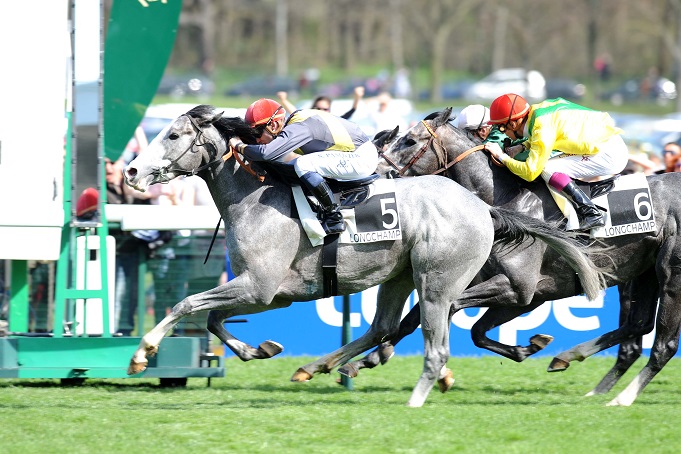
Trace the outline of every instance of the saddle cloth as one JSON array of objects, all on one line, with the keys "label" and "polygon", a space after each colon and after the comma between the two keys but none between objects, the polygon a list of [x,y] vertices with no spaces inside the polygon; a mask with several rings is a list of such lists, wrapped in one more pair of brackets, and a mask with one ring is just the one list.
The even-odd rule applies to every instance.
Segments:
[{"label": "saddle cloth", "polygon": [[[351,208],[341,208],[345,223],[346,229],[339,237],[339,243],[368,243],[372,242],[397,240],[401,239],[401,230],[395,192],[395,181],[388,179],[379,179],[369,185],[369,193],[367,197],[362,203]],[[312,245],[316,246],[323,245],[326,234],[315,213],[310,206],[307,198],[300,186],[293,185],[292,192],[301,223]]]},{"label": "saddle cloth", "polygon": [[[608,191],[592,199],[594,204],[607,210],[605,214],[606,225],[602,227],[592,229],[590,233],[592,238],[603,238],[648,232],[654,232],[656,228],[650,190],[646,177],[643,173],[636,173],[615,178],[613,187]],[[575,230],[579,229],[579,221],[574,207],[570,201],[547,184],[550,191],[559,208],[567,220],[566,230]]]}]

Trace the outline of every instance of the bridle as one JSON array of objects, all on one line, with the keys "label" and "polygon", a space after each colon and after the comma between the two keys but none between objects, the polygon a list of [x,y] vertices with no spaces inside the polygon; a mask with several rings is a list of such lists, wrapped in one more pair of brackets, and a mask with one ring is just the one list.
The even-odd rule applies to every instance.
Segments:
[{"label": "bridle", "polygon": [[[187,114],[183,114],[190,122],[196,134],[189,146],[178,156],[172,160],[169,164],[159,169],[155,182],[167,183],[172,179],[167,177],[170,172],[176,175],[193,176],[223,161],[226,161],[233,156],[240,166],[250,173],[261,180],[265,177],[258,175],[230,146],[230,150],[222,156],[218,156],[218,149],[214,142],[206,138],[203,130],[193,117]],[[209,156],[208,162],[192,170],[186,170],[176,165],[188,152],[196,153],[200,151],[198,147],[204,147],[208,150]]]},{"label": "bridle", "polygon": [[[397,171],[399,177],[403,177],[406,172],[421,158],[431,146],[437,155],[434,145],[437,144],[441,149],[446,159],[448,155],[446,147],[443,145],[436,132],[439,127],[434,129],[423,120],[421,122],[430,135],[429,140],[414,154],[406,165],[401,168],[391,159],[385,155],[383,151],[379,151],[379,156],[383,158],[391,167]],[[441,163],[441,167],[430,175],[436,175],[445,172],[451,167],[475,152],[485,149],[485,144],[481,144],[467,150],[448,163],[444,162],[444,159],[438,159]],[[448,125],[446,123],[440,126]]]},{"label": "bridle", "polygon": [[[202,129],[198,124],[194,118],[187,114],[183,114],[190,122],[196,134],[193,140],[185,150],[175,158],[171,160],[169,164],[159,169],[155,182],[167,183],[172,179],[168,177],[169,172],[178,175],[193,176],[221,161],[217,154],[217,147],[213,142],[204,137],[204,133]],[[205,147],[209,153],[209,162],[195,169],[190,170],[186,170],[176,165],[188,152],[196,153],[200,152],[199,147]],[[202,138],[204,142],[199,142]]]}]

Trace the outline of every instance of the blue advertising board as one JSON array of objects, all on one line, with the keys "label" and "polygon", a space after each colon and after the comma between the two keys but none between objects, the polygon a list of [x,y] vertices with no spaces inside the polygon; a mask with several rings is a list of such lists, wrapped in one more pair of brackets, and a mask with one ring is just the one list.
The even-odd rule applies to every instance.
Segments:
[{"label": "blue advertising board", "polygon": [[[543,351],[536,355],[554,356],[562,351],[614,329],[618,326],[619,308],[619,295],[616,287],[610,287],[594,301],[590,301],[583,295],[545,303],[536,309],[489,332],[489,338],[510,345],[528,345],[530,337],[535,334],[550,334],[555,340]],[[244,317],[249,322],[229,324],[225,327],[241,340],[255,346],[265,340],[272,340],[284,345],[284,355],[298,356],[303,355],[321,356],[338,348],[341,344],[343,297],[335,297],[308,302],[295,302],[290,307]],[[452,319],[450,337],[451,356],[476,356],[494,354],[473,345],[470,336],[470,329],[486,308],[460,310]],[[350,297],[350,318],[353,339],[357,338],[368,329],[376,308],[376,287]],[[396,348],[397,355],[423,354],[423,340],[420,328],[411,335],[402,340]],[[654,331],[644,337],[644,354],[648,354],[653,342]],[[406,312],[419,300],[414,292],[405,306]],[[615,355],[617,350],[616,345],[603,353]],[[227,356],[233,356],[232,352],[227,349]]]}]

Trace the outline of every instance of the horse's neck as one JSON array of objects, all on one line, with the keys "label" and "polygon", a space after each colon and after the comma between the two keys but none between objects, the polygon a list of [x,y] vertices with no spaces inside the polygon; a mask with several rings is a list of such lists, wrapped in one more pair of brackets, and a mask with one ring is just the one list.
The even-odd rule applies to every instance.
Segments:
[{"label": "horse's neck", "polygon": [[263,193],[270,188],[274,189],[273,193],[282,195],[273,199],[268,195],[267,199],[274,205],[281,205],[276,208],[286,209],[291,202],[286,192],[287,188],[283,185],[270,179],[263,183],[257,178],[235,164],[234,160],[229,160],[214,169],[209,169],[199,174],[206,182],[215,203],[225,223],[229,224],[245,217],[256,216],[261,212],[253,208],[257,205],[263,205],[264,201]]},{"label": "horse's neck", "polygon": [[[530,194],[534,193],[543,200],[550,196],[540,183],[525,183],[507,169],[490,163],[487,155],[482,152],[476,152],[450,168],[449,176],[462,186],[490,205],[510,207],[524,209],[535,198]],[[546,192],[546,197],[541,192]]]}]

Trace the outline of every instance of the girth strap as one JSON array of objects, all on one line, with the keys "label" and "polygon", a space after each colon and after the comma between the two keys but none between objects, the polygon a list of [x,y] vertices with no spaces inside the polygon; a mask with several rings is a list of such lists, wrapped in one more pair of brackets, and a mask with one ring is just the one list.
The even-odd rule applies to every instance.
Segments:
[{"label": "girth strap", "polygon": [[324,243],[322,249],[322,261],[323,283],[323,296],[324,298],[338,295],[337,268],[337,255],[339,239],[340,234],[337,233],[324,236]]}]

